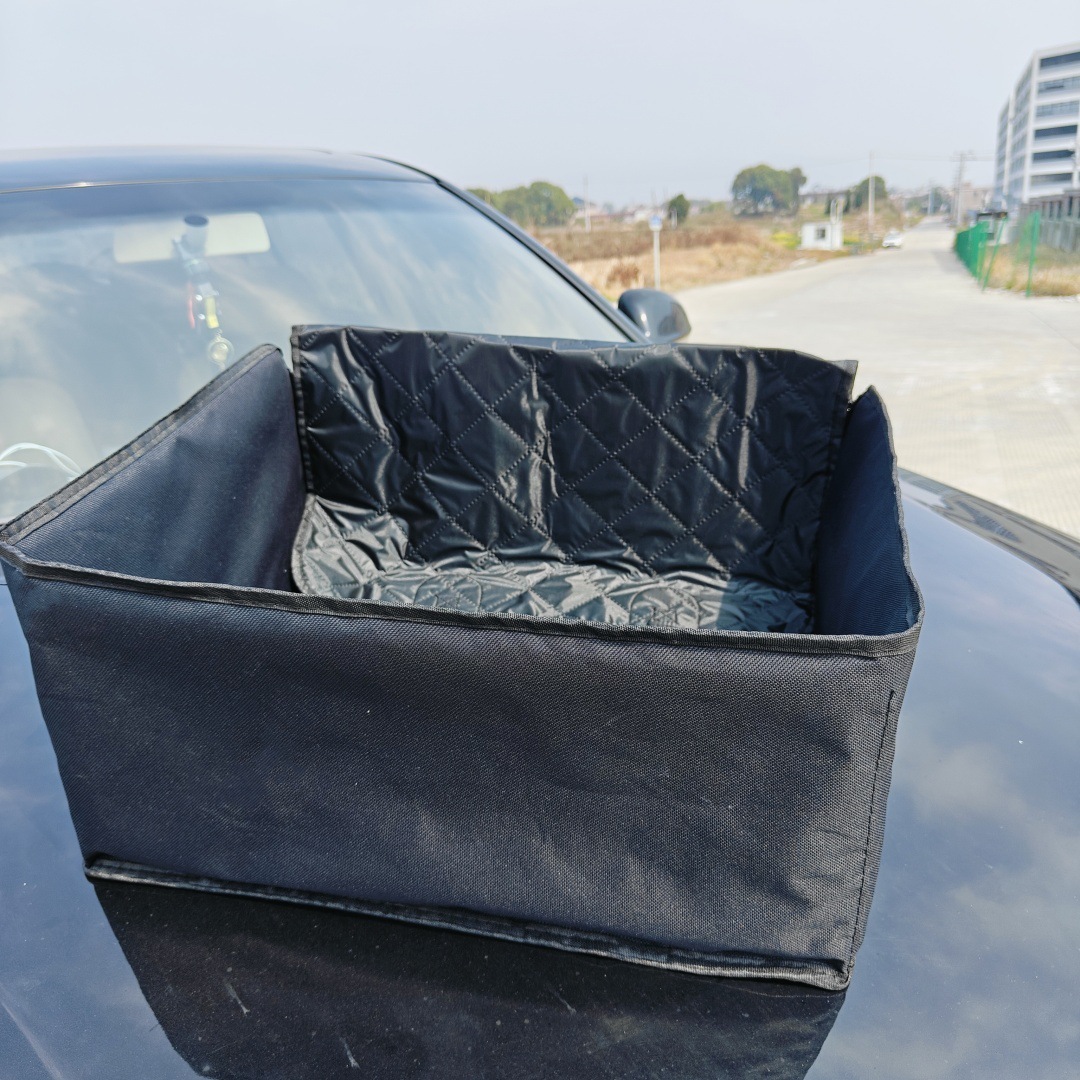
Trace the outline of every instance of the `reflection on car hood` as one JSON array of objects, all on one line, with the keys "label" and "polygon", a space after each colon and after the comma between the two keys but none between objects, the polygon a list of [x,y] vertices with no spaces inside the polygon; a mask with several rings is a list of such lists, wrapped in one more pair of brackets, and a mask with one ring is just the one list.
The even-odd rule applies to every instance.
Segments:
[{"label": "reflection on car hood", "polygon": [[1044,572],[970,530],[1007,530],[1011,548],[1027,543],[1015,517],[919,479],[906,476],[905,503],[912,559],[926,597],[926,625],[900,724],[884,854],[868,931],[847,998],[807,989],[713,980],[313,910],[134,886],[92,887],[86,880],[31,681],[26,649],[5,588],[0,587],[0,723],[4,724],[0,820],[0,1071],[21,1077],[349,1076],[662,1076],[803,1076],[821,1046],[811,1078],[1071,1075],[1080,1056],[1080,1028],[1077,1024],[1080,868],[1077,713],[1080,690],[1080,605],[1065,587],[1080,570],[1080,546],[1059,535],[1030,541]]},{"label": "reflection on car hood", "polygon": [[904,474],[913,490],[919,490],[925,503],[932,510],[1012,552],[1059,582],[1080,600],[1080,561],[1076,554],[1080,541],[1022,515],[1004,509],[977,496],[954,489],[942,483],[912,474]]},{"label": "reflection on car hood", "polygon": [[97,894],[149,1005],[177,1051],[199,1074],[217,1076],[334,1076],[358,1067],[366,1075],[515,1078],[531,1067],[543,1076],[663,1076],[676,1061],[679,1077],[756,1076],[800,1080],[813,1062],[843,1002],[843,995],[787,984],[705,978],[560,951],[324,911],[151,887],[101,884]]}]

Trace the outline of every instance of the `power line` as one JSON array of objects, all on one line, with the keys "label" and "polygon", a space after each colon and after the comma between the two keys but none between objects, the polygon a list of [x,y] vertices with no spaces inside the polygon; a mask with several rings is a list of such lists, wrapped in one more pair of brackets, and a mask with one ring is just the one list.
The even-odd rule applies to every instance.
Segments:
[{"label": "power line", "polygon": [[[881,154],[875,152],[875,158],[881,161],[889,162],[906,161],[956,161],[956,155],[923,155]],[[806,157],[801,159],[808,165],[823,166],[857,164],[865,160],[865,156],[839,159]],[[994,160],[993,155],[983,155],[970,152],[966,155],[968,161],[975,161],[990,162]]]},{"label": "power line", "polygon": [[869,154],[869,169],[868,192],[869,197],[868,206],[868,233],[871,243],[873,242],[874,230],[874,190],[875,186],[874,171],[874,155],[872,151]]}]

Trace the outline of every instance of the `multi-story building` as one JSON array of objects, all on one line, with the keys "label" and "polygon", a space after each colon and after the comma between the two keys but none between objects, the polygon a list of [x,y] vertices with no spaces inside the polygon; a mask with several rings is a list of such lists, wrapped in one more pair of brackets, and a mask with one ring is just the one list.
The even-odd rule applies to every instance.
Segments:
[{"label": "multi-story building", "polygon": [[1031,199],[1060,193],[1080,185],[1077,169],[1080,165],[1080,42],[1036,51],[998,117],[993,198],[994,205],[1012,210]]}]

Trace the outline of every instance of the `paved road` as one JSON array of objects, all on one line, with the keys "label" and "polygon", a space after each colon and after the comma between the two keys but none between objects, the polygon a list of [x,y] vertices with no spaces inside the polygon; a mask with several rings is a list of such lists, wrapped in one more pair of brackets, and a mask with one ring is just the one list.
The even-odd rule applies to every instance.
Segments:
[{"label": "paved road", "polygon": [[907,234],[904,249],[839,260],[730,283],[687,290],[679,295],[693,324],[692,340],[790,347],[832,359],[855,358],[861,362],[856,391],[872,383],[880,390],[890,411],[901,465],[1017,510],[1080,537],[1080,303],[1076,299],[1032,298],[980,290],[951,253],[951,229],[929,222]]}]

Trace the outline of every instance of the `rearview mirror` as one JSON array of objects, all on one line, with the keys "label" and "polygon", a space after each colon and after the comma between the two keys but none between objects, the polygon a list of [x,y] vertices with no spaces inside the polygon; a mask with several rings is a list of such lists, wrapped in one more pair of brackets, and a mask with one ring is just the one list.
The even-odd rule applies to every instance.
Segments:
[{"label": "rearview mirror", "polygon": [[641,288],[624,291],[618,299],[618,309],[640,328],[650,342],[669,343],[686,337],[691,328],[688,316],[679,302],[669,294],[656,289]]},{"label": "rearview mirror", "polygon": [[195,217],[205,225],[202,253],[209,256],[264,253],[270,250],[270,240],[263,217],[256,212],[234,212],[209,215],[205,217],[201,214],[150,219],[121,224],[116,229],[113,241],[113,254],[119,264],[172,260],[176,257],[175,240],[185,235],[191,223],[188,219]]}]

